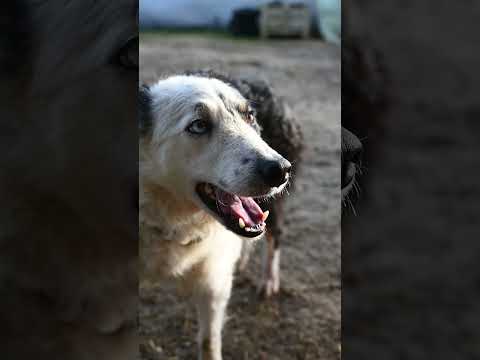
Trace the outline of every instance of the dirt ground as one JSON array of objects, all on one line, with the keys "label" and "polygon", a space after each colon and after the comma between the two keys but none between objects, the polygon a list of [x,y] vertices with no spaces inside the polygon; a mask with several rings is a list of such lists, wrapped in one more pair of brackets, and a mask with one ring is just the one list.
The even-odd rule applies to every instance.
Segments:
[{"label": "dirt ground", "polygon": [[[282,252],[282,289],[280,295],[268,302],[257,296],[256,289],[261,272],[260,263],[262,244],[258,244],[246,271],[237,275],[228,311],[228,320],[224,328],[224,359],[244,360],[251,359],[285,360],[296,359],[328,360],[341,358],[341,314],[340,159],[340,128],[341,100],[340,49],[317,41],[270,41],[234,40],[209,36],[177,35],[164,36],[148,34],[142,37],[140,49],[140,81],[150,82],[161,76],[189,69],[210,68],[229,72],[234,75],[259,77],[271,83],[277,93],[284,97],[302,124],[306,143],[303,166],[297,177],[297,190],[289,196],[286,207],[288,218]],[[196,323],[193,307],[158,285],[141,289],[140,322],[144,345],[143,357],[150,359],[194,359],[196,352]]]}]

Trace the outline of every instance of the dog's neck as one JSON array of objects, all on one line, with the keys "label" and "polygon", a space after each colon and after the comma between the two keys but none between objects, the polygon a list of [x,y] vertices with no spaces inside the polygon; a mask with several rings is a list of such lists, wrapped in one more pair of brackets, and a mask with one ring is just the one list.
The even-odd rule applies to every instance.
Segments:
[{"label": "dog's neck", "polygon": [[205,236],[209,234],[210,230],[215,224],[220,225],[208,213],[199,207],[191,200],[180,196],[169,190],[167,186],[163,185],[163,180],[162,171],[153,165],[153,161],[146,142],[143,139],[140,143],[139,154],[140,154],[139,181],[139,212],[140,236],[143,242],[171,241],[183,245],[189,245],[203,240],[201,236]]},{"label": "dog's neck", "polygon": [[162,186],[154,183],[142,182],[140,185],[141,194],[140,195],[140,205],[144,207],[144,209],[157,210],[161,211],[163,216],[164,216],[172,221],[183,221],[201,211],[194,203],[180,198]]},{"label": "dog's neck", "polygon": [[190,201],[180,198],[160,185],[142,181],[141,179],[139,189],[140,215],[140,221],[141,227],[145,227],[155,232],[165,240],[174,241],[186,245],[203,240],[197,237],[199,233],[205,233],[205,227],[209,226],[213,219],[206,212]]}]

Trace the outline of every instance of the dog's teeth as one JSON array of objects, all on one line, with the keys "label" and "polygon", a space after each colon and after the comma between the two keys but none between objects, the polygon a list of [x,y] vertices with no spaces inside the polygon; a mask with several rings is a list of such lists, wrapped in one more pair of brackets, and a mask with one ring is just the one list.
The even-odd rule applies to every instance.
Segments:
[{"label": "dog's teeth", "polygon": [[[245,228],[245,223],[243,219],[241,218],[239,218],[238,221],[240,228],[243,228],[241,229]],[[249,228],[245,229],[248,231],[247,229]]]},{"label": "dog's teeth", "polygon": [[269,215],[269,210],[265,211],[263,214],[262,220],[264,223],[267,219]]}]

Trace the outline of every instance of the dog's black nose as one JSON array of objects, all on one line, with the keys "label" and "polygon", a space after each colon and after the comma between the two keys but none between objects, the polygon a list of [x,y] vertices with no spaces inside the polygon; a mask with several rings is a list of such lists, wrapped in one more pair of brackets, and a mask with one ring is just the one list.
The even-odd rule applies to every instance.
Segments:
[{"label": "dog's black nose", "polygon": [[341,185],[342,191],[348,187],[351,187],[352,182],[355,178],[357,172],[357,168],[361,165],[362,151],[362,145],[359,139],[352,133],[346,129],[342,127],[341,140]]},{"label": "dog's black nose", "polygon": [[342,149],[341,153],[342,157],[342,163],[352,163],[359,164],[361,161],[361,155],[363,150],[362,145],[359,139],[352,133],[346,129],[342,127],[341,132],[341,145]]},{"label": "dog's black nose", "polygon": [[273,187],[277,187],[285,183],[288,179],[288,175],[291,170],[291,164],[287,159],[282,158],[281,160],[263,160],[259,162],[258,166],[259,172],[263,180],[268,186]]}]

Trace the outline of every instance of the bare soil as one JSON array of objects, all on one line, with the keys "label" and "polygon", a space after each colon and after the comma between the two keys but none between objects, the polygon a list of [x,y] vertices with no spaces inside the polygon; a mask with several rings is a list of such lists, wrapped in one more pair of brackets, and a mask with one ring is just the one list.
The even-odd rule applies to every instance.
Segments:
[{"label": "bare soil", "polygon": [[[260,261],[262,244],[258,244],[246,270],[237,275],[228,311],[228,320],[224,328],[224,359],[256,359],[281,360],[298,359],[327,360],[340,359],[341,303],[340,170],[340,127],[341,101],[340,48],[317,41],[271,41],[235,40],[220,37],[187,35],[148,35],[142,36],[140,51],[140,81],[151,82],[162,76],[187,70],[206,68],[225,71],[238,76],[254,76],[267,80],[286,101],[301,122],[305,136],[306,147],[302,168],[297,177],[297,190],[289,195],[286,205],[287,216],[286,235],[282,242],[282,291],[276,298],[266,301],[257,295],[256,289],[261,273]],[[196,355],[196,324],[194,310],[190,304],[158,285],[141,289],[140,324],[144,343],[142,356],[149,359],[193,359]]]}]

